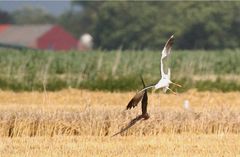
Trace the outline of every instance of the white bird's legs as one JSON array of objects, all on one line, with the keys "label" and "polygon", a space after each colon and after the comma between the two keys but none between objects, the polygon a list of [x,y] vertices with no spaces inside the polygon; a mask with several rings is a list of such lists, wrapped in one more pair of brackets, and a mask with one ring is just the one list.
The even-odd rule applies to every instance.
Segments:
[{"label": "white bird's legs", "polygon": [[170,83],[179,87],[183,87],[181,85],[173,82]]},{"label": "white bird's legs", "polygon": [[174,94],[177,95],[177,93],[173,91],[173,90],[168,87],[166,88]]}]

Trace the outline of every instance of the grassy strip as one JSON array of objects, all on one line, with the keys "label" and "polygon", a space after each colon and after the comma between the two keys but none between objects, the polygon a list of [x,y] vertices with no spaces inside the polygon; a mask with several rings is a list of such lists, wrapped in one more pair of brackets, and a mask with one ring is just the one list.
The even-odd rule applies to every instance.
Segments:
[{"label": "grassy strip", "polygon": [[[28,50],[20,51],[15,50],[1,49],[0,52],[0,88],[6,90],[23,91],[40,90],[38,91],[47,90],[53,91],[63,89],[68,87],[95,90],[124,91],[135,90],[141,88],[141,84],[138,75],[142,74],[148,85],[154,83],[159,79],[159,60],[160,52],[144,51],[106,52],[100,51],[84,53],[75,52],[61,53]],[[227,50],[223,51],[179,51],[173,52],[169,60],[164,64],[171,67],[173,81],[183,84],[184,88],[177,91],[182,92],[192,88],[196,88],[202,91],[206,90],[223,91],[240,91],[240,82],[237,78],[240,73],[240,65],[239,67],[240,54],[239,50]],[[201,79],[211,75],[217,79]],[[226,79],[224,78],[234,74],[235,78]],[[194,76],[200,76],[200,79],[194,80]]]}]

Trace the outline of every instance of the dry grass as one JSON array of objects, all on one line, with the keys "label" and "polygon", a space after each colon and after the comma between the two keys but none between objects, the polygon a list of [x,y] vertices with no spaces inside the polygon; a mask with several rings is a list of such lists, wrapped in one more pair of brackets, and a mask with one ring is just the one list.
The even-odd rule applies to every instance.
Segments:
[{"label": "dry grass", "polygon": [[[110,136],[118,131],[140,112],[139,107],[131,111],[123,111],[128,101],[134,94],[134,92],[124,93],[114,93],[94,92],[75,90],[66,90],[58,92],[49,92],[45,93],[31,92],[16,93],[12,92],[0,92],[0,156],[98,156],[206,156],[240,156],[240,92],[228,93],[201,92],[191,91],[177,95],[153,93],[149,95],[149,107],[150,119],[146,121],[141,121],[121,135],[111,138]],[[183,109],[183,101],[187,99],[190,101],[191,110],[187,111]]]},{"label": "dry grass", "polygon": [[75,136],[73,137],[59,136],[51,138],[43,137],[39,137],[31,138],[27,137],[23,138],[1,138],[0,145],[0,152],[2,157],[14,157],[18,156],[31,157],[49,157],[71,156],[92,157],[90,156],[99,157],[107,157],[111,156],[118,157],[130,157],[134,156],[143,157],[162,157],[169,156],[184,157],[188,156],[195,157],[200,157],[221,156],[228,157],[226,156],[236,157],[240,155],[240,135],[205,135],[183,134],[179,135],[173,134],[164,134],[158,137],[154,136],[139,137],[133,136],[111,138],[107,137],[81,137]]},{"label": "dry grass", "polygon": [[[110,136],[128,124],[128,122],[140,112],[138,108],[131,111],[123,111],[128,101],[134,93],[113,93],[93,92],[73,90],[66,90],[61,92],[51,93],[18,93],[4,92],[0,93],[1,104],[0,107],[0,137],[8,136],[12,137],[27,136],[50,136],[61,135],[102,136]],[[181,133],[185,132],[194,133],[240,133],[240,115],[238,97],[240,93],[200,93],[192,91],[188,93],[178,95],[150,94],[149,111],[151,118],[147,121],[140,121],[138,125],[134,126],[122,135],[146,135],[150,136],[159,135],[163,133]],[[185,99],[189,100],[191,104],[191,110],[184,110],[182,106]]]},{"label": "dry grass", "polygon": [[[91,108],[79,109],[74,108],[70,109],[57,109],[54,111],[50,111],[43,109],[31,108],[33,109],[13,109],[0,111],[0,136],[4,137],[8,136],[10,137],[33,136],[47,136],[66,135],[70,136],[74,135],[83,136],[108,136],[112,135],[125,126],[126,126],[129,121],[137,115],[137,111],[131,112],[128,111],[124,112],[119,111],[120,107],[110,109],[105,107],[101,109],[100,108],[96,109]],[[158,107],[154,110],[150,109],[151,117],[148,121],[141,121],[126,132],[121,135],[153,136],[162,134],[163,133],[181,133],[185,132],[194,133],[203,133],[207,134],[212,133],[240,133],[240,111],[230,111],[226,109],[219,109],[193,112],[187,111],[182,111],[166,109],[162,109]]]}]

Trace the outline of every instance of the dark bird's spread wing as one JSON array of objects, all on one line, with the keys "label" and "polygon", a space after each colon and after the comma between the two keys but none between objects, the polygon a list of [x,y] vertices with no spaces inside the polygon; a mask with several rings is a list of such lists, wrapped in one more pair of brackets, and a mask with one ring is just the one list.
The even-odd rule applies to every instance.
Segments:
[{"label": "dark bird's spread wing", "polygon": [[147,114],[147,110],[148,100],[147,90],[145,90],[144,93],[142,100],[142,115],[143,115]]},{"label": "dark bird's spread wing", "polygon": [[112,137],[122,133],[130,128],[134,125],[137,123],[135,122],[137,122],[143,118],[143,117],[144,116],[140,115],[130,121],[128,125],[124,128],[122,129],[117,133],[112,136]]},{"label": "dark bird's spread wing", "polygon": [[[138,104],[143,98],[147,90],[143,90],[139,92],[135,94],[135,95],[130,101],[127,106],[127,109],[130,109],[136,107]],[[143,80],[142,76],[139,77],[141,77],[142,85],[143,83],[143,88],[145,88],[145,84]],[[145,102],[148,100],[143,101]]]},{"label": "dark bird's spread wing", "polygon": [[[142,101],[141,100],[142,106],[141,105],[142,108],[142,115],[146,115],[147,114],[147,110],[148,100],[147,90],[142,91],[144,92],[143,96]],[[144,88],[145,88],[145,84],[143,79],[141,75],[141,80]]]},{"label": "dark bird's spread wing", "polygon": [[144,91],[143,91],[136,93],[136,94],[130,101],[127,106],[127,109],[130,109],[136,107],[139,102],[140,102],[143,97],[144,93]]},{"label": "dark bird's spread wing", "polygon": [[145,83],[143,79],[141,74],[140,76],[143,86],[143,88],[147,87],[145,85]]}]

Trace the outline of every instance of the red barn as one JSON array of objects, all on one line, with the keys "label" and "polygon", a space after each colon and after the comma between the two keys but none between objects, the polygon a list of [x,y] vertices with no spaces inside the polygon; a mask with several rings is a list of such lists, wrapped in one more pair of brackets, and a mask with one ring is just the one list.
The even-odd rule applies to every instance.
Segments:
[{"label": "red barn", "polygon": [[5,25],[0,25],[0,44],[4,44],[16,46],[20,46],[38,49],[57,50],[76,50],[78,47],[78,40],[74,38],[71,34],[66,31],[61,27],[57,25],[52,25],[48,24],[44,25],[9,25],[3,24]]}]

